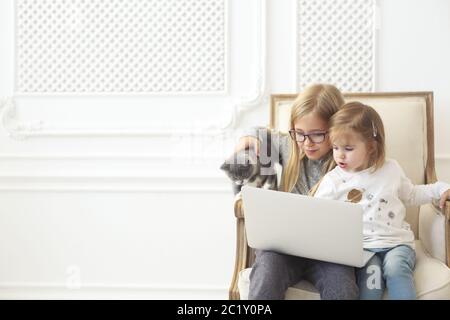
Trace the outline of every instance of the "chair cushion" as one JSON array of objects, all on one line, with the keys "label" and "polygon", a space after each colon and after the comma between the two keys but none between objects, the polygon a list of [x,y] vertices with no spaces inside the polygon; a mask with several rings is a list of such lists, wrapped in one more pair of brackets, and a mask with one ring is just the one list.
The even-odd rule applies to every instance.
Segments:
[{"label": "chair cushion", "polygon": [[424,249],[433,257],[445,263],[446,261],[446,240],[445,224],[446,226],[445,216],[439,212],[437,210],[432,204],[428,204],[421,206],[420,210],[419,221],[419,238]]},{"label": "chair cushion", "polygon": [[450,299],[450,269],[443,263],[437,259],[431,257],[424,249],[419,239],[416,243],[416,265],[414,273],[414,276],[417,294],[417,299]]},{"label": "chair cushion", "polygon": [[[432,257],[424,250],[420,240],[416,240],[416,267],[414,272],[414,276],[417,294],[417,299],[450,299],[450,269],[440,261]],[[315,300],[320,299],[320,295],[314,286],[307,281],[303,280],[291,287],[286,292],[285,299],[290,300]],[[239,275],[238,286],[241,299],[248,300],[249,279],[251,268],[248,268],[241,271]],[[385,292],[384,299],[388,298]]]}]

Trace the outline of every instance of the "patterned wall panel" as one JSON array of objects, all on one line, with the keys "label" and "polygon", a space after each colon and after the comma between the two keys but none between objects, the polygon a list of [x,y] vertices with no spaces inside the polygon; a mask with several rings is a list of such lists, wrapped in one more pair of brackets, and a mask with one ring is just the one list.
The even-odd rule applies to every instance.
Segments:
[{"label": "patterned wall panel", "polygon": [[375,31],[374,11],[375,7],[374,0],[298,0],[297,21],[297,76],[298,88],[301,90],[310,83],[323,82],[335,84],[342,90],[349,92],[368,91],[374,91]]},{"label": "patterned wall panel", "polygon": [[226,21],[227,9],[226,0],[17,0],[16,5],[16,55],[17,59],[16,74],[16,91],[26,93],[193,93],[205,92],[210,93],[226,91]]}]

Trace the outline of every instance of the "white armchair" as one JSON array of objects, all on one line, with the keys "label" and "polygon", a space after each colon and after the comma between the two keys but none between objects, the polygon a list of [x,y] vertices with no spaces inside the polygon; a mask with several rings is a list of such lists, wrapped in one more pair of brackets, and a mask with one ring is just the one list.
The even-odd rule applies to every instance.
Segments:
[{"label": "white armchair", "polygon": [[[387,156],[398,161],[414,184],[432,183],[436,181],[434,151],[433,98],[433,92],[409,92],[407,93],[358,93],[344,94],[346,101],[359,101],[375,108],[382,118],[385,126],[386,138]],[[434,205],[426,205],[419,207],[412,207],[407,209],[407,220],[410,224],[416,236],[416,255],[417,259],[414,275],[418,299],[450,299],[450,201],[446,201],[446,205],[442,211]],[[234,206],[235,216],[237,220],[237,235],[235,267],[229,294],[229,299],[248,299],[249,276],[254,259],[254,250],[248,246],[245,233],[245,216],[241,199],[237,199]],[[297,94],[276,94],[271,96],[270,128],[287,133],[291,106]],[[309,283],[303,280],[286,291],[285,299],[320,299],[318,291]]]}]

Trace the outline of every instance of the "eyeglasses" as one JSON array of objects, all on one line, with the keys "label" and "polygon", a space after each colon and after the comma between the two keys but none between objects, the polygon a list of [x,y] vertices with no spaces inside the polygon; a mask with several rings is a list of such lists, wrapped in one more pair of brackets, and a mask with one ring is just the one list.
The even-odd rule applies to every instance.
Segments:
[{"label": "eyeglasses", "polygon": [[328,133],[327,131],[323,132],[317,132],[309,134],[305,134],[300,132],[293,129],[289,130],[289,132],[292,139],[297,142],[305,142],[307,137],[309,138],[310,142],[315,143],[322,143],[325,139],[326,134]]}]

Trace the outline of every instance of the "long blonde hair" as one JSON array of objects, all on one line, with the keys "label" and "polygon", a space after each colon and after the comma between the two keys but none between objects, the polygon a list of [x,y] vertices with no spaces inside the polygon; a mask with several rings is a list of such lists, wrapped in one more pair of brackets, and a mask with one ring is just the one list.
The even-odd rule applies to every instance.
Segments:
[{"label": "long blonde hair", "polygon": [[[294,128],[294,123],[299,119],[309,114],[313,113],[320,117],[324,121],[329,122],[330,118],[338,111],[338,108],[344,104],[344,99],[341,92],[335,86],[327,84],[316,84],[308,87],[298,95],[293,104],[290,117],[290,128]],[[283,171],[283,175],[281,181],[281,191],[291,192],[296,184],[299,177],[299,173],[301,169],[302,161],[305,156],[304,152],[300,149],[295,141],[291,140],[291,150],[289,159],[287,165]],[[324,174],[330,170],[335,166],[332,155],[331,148],[329,154],[327,154],[327,158],[322,167]]]},{"label": "long blonde hair", "polygon": [[385,161],[385,135],[384,126],[380,116],[372,107],[363,104],[359,102],[349,102],[342,106],[342,108],[330,119],[330,140],[333,141],[342,136],[348,134],[359,134],[369,150],[369,161],[368,166],[373,168],[374,171],[382,167]]}]

